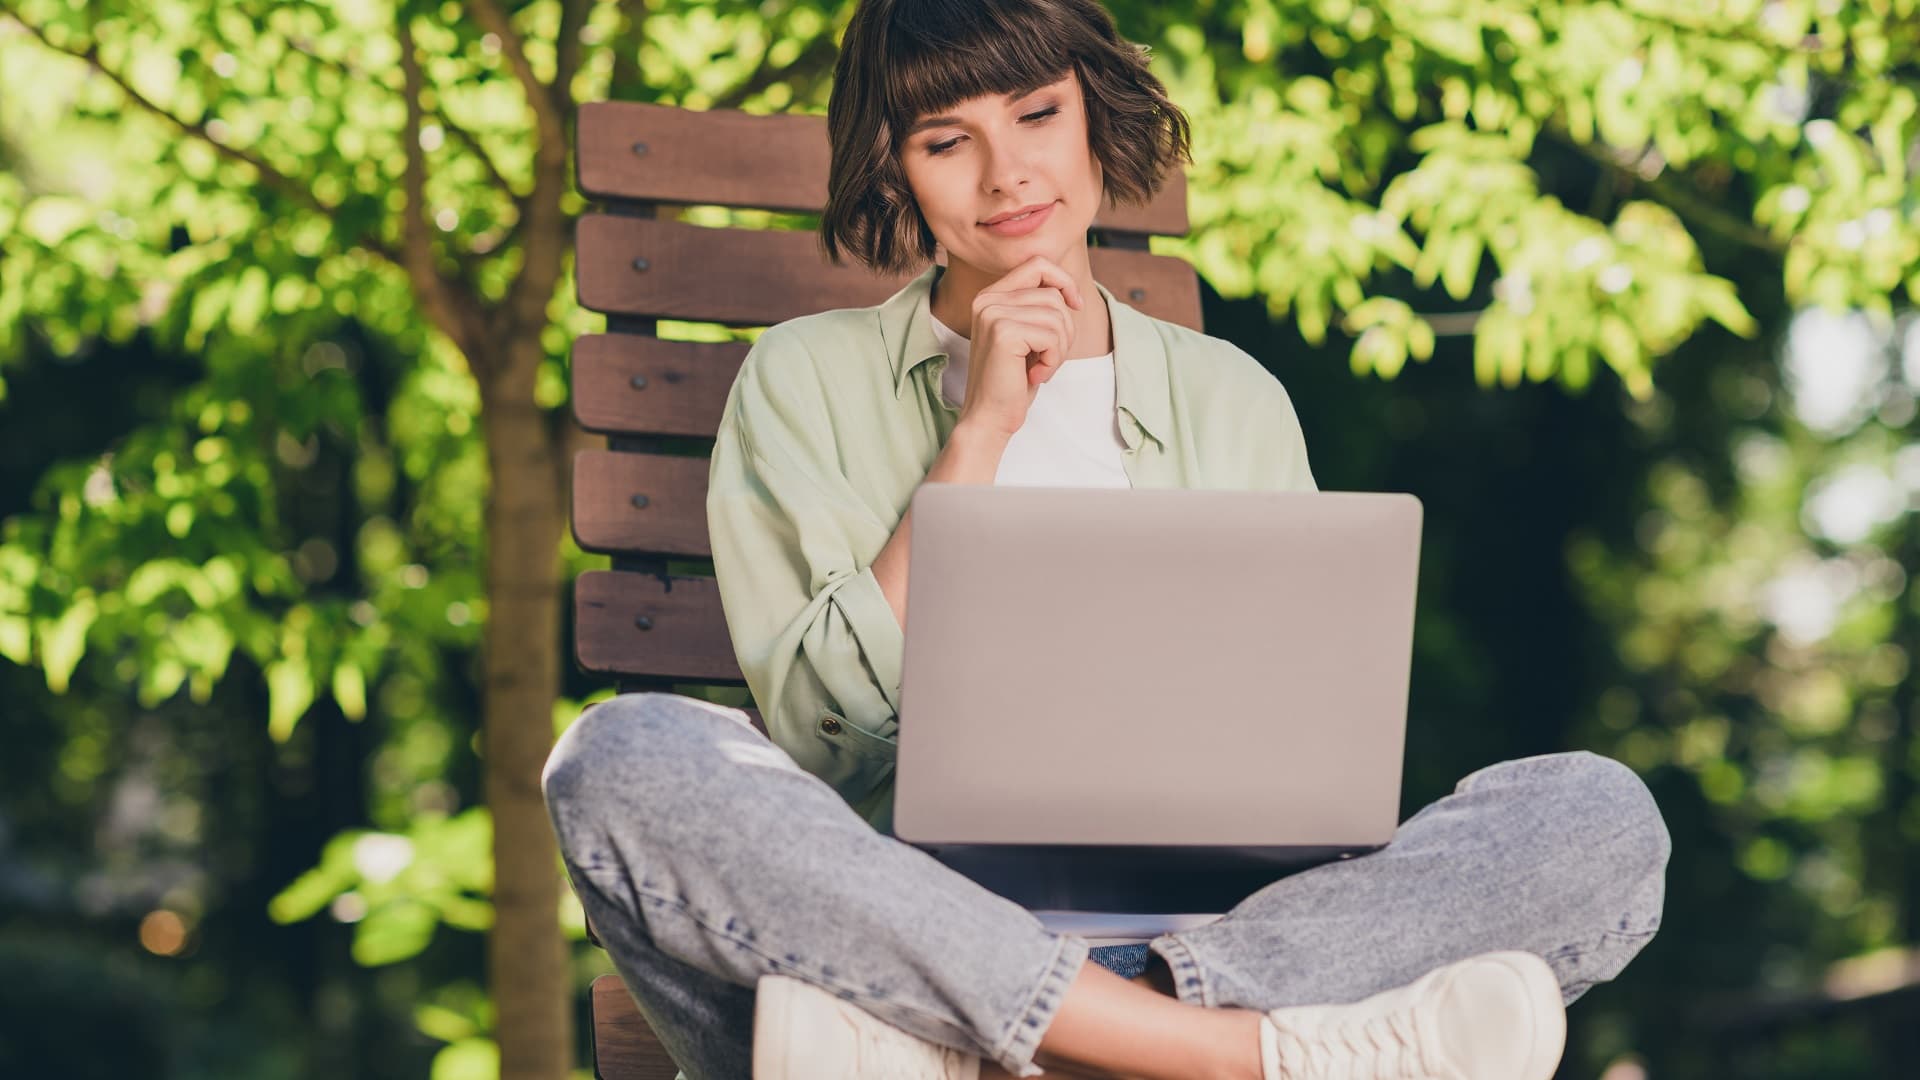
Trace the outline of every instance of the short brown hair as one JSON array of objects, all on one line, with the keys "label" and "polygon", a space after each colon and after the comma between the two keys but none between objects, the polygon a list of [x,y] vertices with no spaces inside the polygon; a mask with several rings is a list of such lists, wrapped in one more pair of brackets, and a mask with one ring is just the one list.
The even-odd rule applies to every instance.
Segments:
[{"label": "short brown hair", "polygon": [[1025,93],[1060,80],[1073,69],[1083,90],[1090,148],[1102,165],[1106,199],[1116,204],[1146,204],[1159,191],[1168,172],[1191,159],[1189,121],[1147,66],[1148,48],[1121,40],[1109,12],[1095,0],[861,0],[843,37],[828,107],[831,165],[821,232],[827,256],[839,266],[843,249],[880,274],[900,274],[932,260],[937,242],[915,203],[899,160],[903,136],[915,120],[979,96]]}]

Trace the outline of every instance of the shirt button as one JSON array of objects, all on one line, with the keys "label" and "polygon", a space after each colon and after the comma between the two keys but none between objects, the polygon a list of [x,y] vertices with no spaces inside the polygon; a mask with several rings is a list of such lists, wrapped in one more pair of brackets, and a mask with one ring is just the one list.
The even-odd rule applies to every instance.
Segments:
[{"label": "shirt button", "polygon": [[838,719],[830,715],[822,719],[820,726],[821,730],[828,734],[839,734],[841,730],[841,725]]}]

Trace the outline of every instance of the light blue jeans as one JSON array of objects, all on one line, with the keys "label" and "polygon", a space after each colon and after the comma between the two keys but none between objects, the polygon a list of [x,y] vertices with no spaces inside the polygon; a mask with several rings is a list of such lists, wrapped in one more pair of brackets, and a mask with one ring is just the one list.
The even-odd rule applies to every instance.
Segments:
[{"label": "light blue jeans", "polygon": [[690,1080],[749,1077],[755,982],[775,972],[814,983],[909,1033],[988,1058],[1016,1075],[1034,1075],[1036,1049],[1074,976],[1090,958],[1131,978],[1153,954],[1165,959],[1181,1001],[1255,1009],[1355,1001],[1462,958],[1492,950],[1525,949],[1546,958],[1570,1002],[1595,983],[1614,977],[1657,931],[1670,839],[1652,795],[1630,768],[1587,752],[1563,753],[1503,762],[1475,772],[1403,824],[1381,851],[1288,875],[1253,893],[1214,924],[1093,952],[1083,938],[1047,931],[1031,913],[875,828],[732,709],[676,694],[624,694],[588,710],[557,742],[542,777],[567,870],[589,918],[643,1014]]}]

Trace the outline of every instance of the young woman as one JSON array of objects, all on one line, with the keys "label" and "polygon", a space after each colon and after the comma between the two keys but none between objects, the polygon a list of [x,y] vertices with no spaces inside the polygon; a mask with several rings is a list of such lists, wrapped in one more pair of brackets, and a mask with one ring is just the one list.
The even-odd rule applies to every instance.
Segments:
[{"label": "young woman", "polygon": [[891,837],[892,772],[905,615],[910,497],[920,482],[1313,489],[1299,424],[1282,386],[1236,346],[1136,312],[1091,277],[1086,235],[1101,202],[1146,202],[1189,152],[1186,121],[1096,0],[863,0],[844,37],[828,117],[833,148],[824,244],[884,273],[926,268],[883,304],[798,318],[767,330],[751,349],[728,400],[714,450],[708,510],[717,580],[736,652],[772,739],[760,735],[739,711],[672,694],[626,694],[589,711],[560,739],[542,779],[567,866],[586,910],[642,1011],[692,1080],[1051,1076],[1547,1080],[1562,1053],[1565,1003],[1618,973],[1658,928],[1669,841],[1656,805],[1630,769],[1585,752],[1493,764],[1406,822],[1382,852],[1281,878],[1203,926],[1165,926],[1142,942],[1104,946],[1059,930]]}]

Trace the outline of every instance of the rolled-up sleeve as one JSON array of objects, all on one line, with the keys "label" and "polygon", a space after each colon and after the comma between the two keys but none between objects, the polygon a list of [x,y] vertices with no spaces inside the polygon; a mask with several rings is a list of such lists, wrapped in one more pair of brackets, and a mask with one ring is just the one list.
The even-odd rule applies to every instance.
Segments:
[{"label": "rolled-up sleeve", "polygon": [[750,351],[726,401],[710,466],[707,513],[716,580],[735,653],[771,738],[807,770],[831,784],[851,806],[863,810],[874,803],[894,766],[904,634],[869,565],[897,527],[858,496],[836,465],[840,451],[825,404],[824,390],[805,344],[780,326],[764,332]]}]

